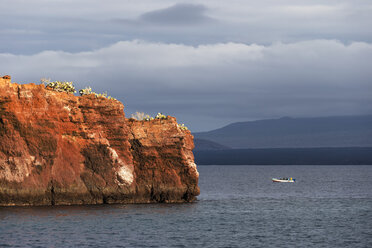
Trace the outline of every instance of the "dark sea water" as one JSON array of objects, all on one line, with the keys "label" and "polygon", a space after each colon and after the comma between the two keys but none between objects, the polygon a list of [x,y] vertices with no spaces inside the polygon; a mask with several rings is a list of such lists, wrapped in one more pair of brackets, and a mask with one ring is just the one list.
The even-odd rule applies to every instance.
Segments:
[{"label": "dark sea water", "polygon": [[[75,206],[33,207],[0,207],[0,247],[372,247],[372,166],[199,166],[201,195],[196,203],[186,204],[162,204]],[[297,179],[297,183],[271,183],[271,177],[293,177]]]}]

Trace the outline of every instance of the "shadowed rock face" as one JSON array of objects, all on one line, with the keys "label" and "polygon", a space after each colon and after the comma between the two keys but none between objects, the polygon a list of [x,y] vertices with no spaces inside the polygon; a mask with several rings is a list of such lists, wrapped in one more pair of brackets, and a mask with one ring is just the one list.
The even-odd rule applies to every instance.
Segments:
[{"label": "shadowed rock face", "polygon": [[79,204],[123,203],[174,202],[192,202],[199,193],[197,172],[192,153],[193,145],[193,138],[189,131],[183,131],[178,126],[175,118],[170,117],[166,120],[157,120],[143,122],[125,119],[123,106],[119,101],[96,97],[92,95],[80,97],[47,89],[42,85],[26,84],[20,85],[10,82],[10,77],[2,77],[0,81],[0,205],[46,205]]}]

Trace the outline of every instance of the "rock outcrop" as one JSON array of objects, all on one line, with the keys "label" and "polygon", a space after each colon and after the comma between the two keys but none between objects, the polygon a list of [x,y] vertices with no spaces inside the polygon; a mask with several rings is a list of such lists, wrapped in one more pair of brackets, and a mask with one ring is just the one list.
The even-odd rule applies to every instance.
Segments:
[{"label": "rock outcrop", "polygon": [[10,83],[10,76],[0,77],[0,205],[52,205],[75,204],[128,203],[172,202],[193,202],[199,193],[198,182],[198,174],[193,156],[193,138],[190,132],[179,127],[175,118],[171,117],[162,120],[140,121],[125,118],[123,105],[118,101],[92,95],[78,97],[71,94],[46,89],[44,85]]}]

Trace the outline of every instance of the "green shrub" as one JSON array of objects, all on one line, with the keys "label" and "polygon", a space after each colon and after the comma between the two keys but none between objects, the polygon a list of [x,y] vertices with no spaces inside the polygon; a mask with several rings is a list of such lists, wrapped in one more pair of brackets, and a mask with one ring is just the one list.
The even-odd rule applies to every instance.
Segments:
[{"label": "green shrub", "polygon": [[116,98],[109,96],[108,95],[107,99],[112,100],[118,100]]},{"label": "green shrub", "polygon": [[151,115],[146,114],[142,112],[135,112],[131,117],[137,120],[142,121],[150,121],[156,119],[167,119],[167,117],[161,113],[158,113],[155,118],[150,116]]},{"label": "green shrub", "polygon": [[91,95],[91,94],[95,95],[96,98],[102,97],[106,98],[110,100],[118,100],[110,96],[107,96],[107,92],[103,93],[97,93],[93,91],[91,87],[86,87],[86,88],[79,90],[80,95],[82,96],[87,95]]},{"label": "green shrub", "polygon": [[182,130],[188,130],[188,128],[183,124],[178,124],[178,127]]},{"label": "green shrub", "polygon": [[[42,78],[40,82],[46,84],[45,88],[49,88],[55,91],[59,92],[76,93],[75,86],[74,88],[73,82],[67,82],[57,81],[51,82],[50,79]],[[106,98],[110,100],[118,100],[110,96],[107,96],[107,92],[103,93],[99,93],[93,92],[91,87],[86,87],[86,88],[79,90],[80,95],[82,96],[87,95],[94,94],[96,98],[102,97]]]},{"label": "green shrub", "polygon": [[103,97],[104,98],[108,98],[107,93],[108,92],[102,93],[97,93],[93,92],[93,94],[97,97],[95,98]]},{"label": "green shrub", "polygon": [[135,113],[131,115],[131,117],[139,121],[149,121],[154,120],[154,117],[149,116],[151,115],[146,114],[143,112],[135,112]]},{"label": "green shrub", "polygon": [[143,119],[141,120],[145,121],[149,121],[154,120],[154,118],[147,114],[143,117]]},{"label": "green shrub", "polygon": [[87,87],[83,89],[81,89],[80,88],[79,93],[81,96],[85,95],[89,95],[93,93],[91,87]]},{"label": "green shrub", "polygon": [[46,88],[49,88],[55,91],[59,92],[76,93],[75,87],[73,86],[73,82],[67,82],[57,81],[51,82],[50,79],[41,79],[42,84],[43,83],[46,83]]},{"label": "green shrub", "polygon": [[157,113],[156,117],[154,118],[157,119],[167,119],[167,117],[161,113]]}]

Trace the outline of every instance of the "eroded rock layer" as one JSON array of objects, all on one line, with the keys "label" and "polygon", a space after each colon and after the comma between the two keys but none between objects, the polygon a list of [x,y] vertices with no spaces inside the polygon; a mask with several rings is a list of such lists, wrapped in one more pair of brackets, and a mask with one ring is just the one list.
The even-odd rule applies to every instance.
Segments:
[{"label": "eroded rock layer", "polygon": [[51,205],[74,204],[127,203],[169,202],[192,202],[199,193],[198,182],[198,174],[193,158],[193,138],[189,131],[182,130],[178,125],[175,118],[169,117],[165,120],[137,121],[125,118],[123,105],[118,101],[92,95],[78,97],[71,94],[58,92],[48,89],[43,85],[10,83],[10,77],[2,77],[0,81],[0,205]]}]

